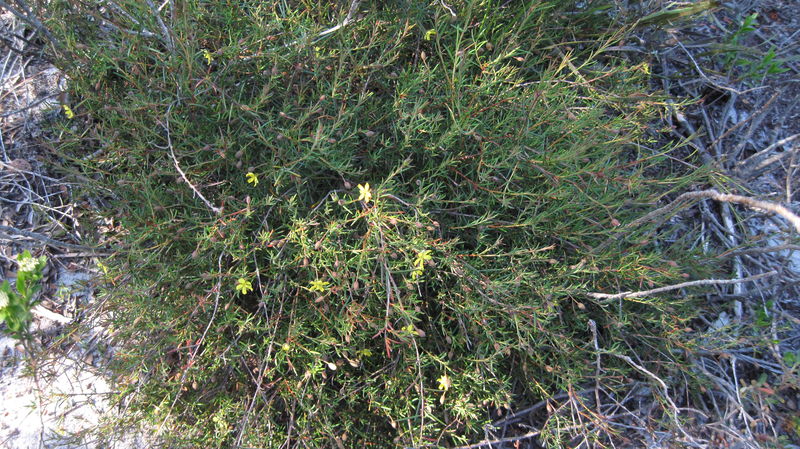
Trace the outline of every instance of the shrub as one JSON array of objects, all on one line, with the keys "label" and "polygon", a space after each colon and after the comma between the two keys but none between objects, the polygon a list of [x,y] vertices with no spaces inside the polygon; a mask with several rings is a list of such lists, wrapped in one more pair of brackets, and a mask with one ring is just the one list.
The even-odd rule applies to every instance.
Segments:
[{"label": "shrub", "polygon": [[[444,2],[388,1],[352,5],[333,2],[189,1],[169,2],[157,16],[150,1],[51,2],[45,22],[61,45],[58,56],[70,79],[73,118],[64,121],[61,152],[83,168],[105,198],[121,250],[109,263],[108,298],[120,352],[115,361],[131,417],[150,419],[173,444],[191,447],[338,447],[448,445],[475,439],[496,410],[554,394],[593,377],[594,346],[587,322],[596,321],[604,347],[623,345],[628,334],[658,348],[681,328],[684,304],[664,299],[606,304],[589,302],[586,291],[629,288],[676,279],[681,273],[638,233],[601,245],[661,195],[685,180],[644,176],[666,154],[641,150],[647,121],[658,111],[659,99],[644,95],[648,71],[602,51],[622,35],[607,32],[602,8],[582,9],[562,1],[513,2],[468,0]],[[348,16],[346,27],[323,32]],[[626,372],[608,365],[608,378]]]}]

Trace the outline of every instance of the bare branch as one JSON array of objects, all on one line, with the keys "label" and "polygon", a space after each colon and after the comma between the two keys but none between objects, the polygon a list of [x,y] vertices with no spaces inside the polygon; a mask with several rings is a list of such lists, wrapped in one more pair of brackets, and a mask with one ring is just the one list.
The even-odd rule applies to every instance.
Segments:
[{"label": "bare branch", "polygon": [[736,203],[744,205],[754,209],[759,209],[778,214],[782,216],[792,223],[797,231],[800,232],[800,217],[799,217],[781,205],[732,194],[724,194],[712,189],[695,192],[688,192],[681,195],[668,205],[651,212],[627,225],[626,227],[634,227],[642,224],[656,217],[667,213],[674,209],[682,203],[689,200],[709,198],[719,201]]},{"label": "bare branch", "polygon": [[148,6],[151,10],[155,17],[161,30],[167,48],[170,52],[174,51],[174,44],[169,30],[161,17],[159,10],[154,5],[151,0],[145,0]]},{"label": "bare branch", "polygon": [[759,162],[751,168],[746,167],[753,162],[765,156],[771,151],[778,147],[785,145],[799,138],[800,134],[795,134],[773,143],[766,148],[751,156],[747,159],[739,163],[736,171],[739,176],[751,179],[761,175],[772,165],[780,161],[788,156],[796,153],[800,148],[795,146],[787,151],[773,155]]},{"label": "bare branch", "polygon": [[45,35],[55,46],[58,42],[44,25],[36,17],[32,12],[27,4],[24,0],[12,0],[22,11],[18,10],[2,0],[0,0],[0,7],[4,8],[20,19],[26,22],[32,26],[37,30],[41,30]]},{"label": "bare branch", "polygon": [[223,210],[217,207],[216,207],[210,203],[188,179],[184,171],[180,168],[179,163],[175,155],[171,138],[169,123],[169,110],[166,117],[166,123],[164,126],[166,133],[168,148],[175,167],[183,180],[191,189],[204,203],[211,211],[220,216]]},{"label": "bare branch", "polygon": [[92,251],[94,255],[101,255],[93,252],[93,248],[86,246],[57,241],[42,234],[30,231],[19,229],[12,227],[0,225],[0,233],[7,235],[12,238],[16,235],[37,240],[49,246],[64,249],[71,249],[85,251]]},{"label": "bare branch", "polygon": [[704,190],[706,191],[693,192],[681,195],[681,197],[692,198],[708,198],[722,202],[735,203],[743,205],[752,209],[765,211],[779,215],[791,223],[794,227],[796,232],[800,233],[800,217],[785,207],[779,204],[755,199],[739,195],[731,194],[723,194],[715,190]]},{"label": "bare branch", "polygon": [[321,38],[342,28],[347,26],[352,20],[362,0],[352,0],[347,14],[344,20],[339,24],[335,26],[321,32],[317,36],[317,38]]},{"label": "bare branch", "polygon": [[781,245],[771,246],[767,247],[751,248],[733,251],[727,251],[715,257],[719,258],[723,258],[747,255],[761,254],[784,251],[800,251],[800,245],[788,244]]},{"label": "bare branch", "polygon": [[657,288],[649,290],[633,292],[629,291],[615,294],[595,293],[588,293],[589,298],[611,300],[626,298],[638,298],[673,290],[695,286],[712,285],[727,285],[753,281],[778,274],[778,272],[774,270],[769,272],[760,274],[745,278],[739,279],[711,279],[692,281]]}]

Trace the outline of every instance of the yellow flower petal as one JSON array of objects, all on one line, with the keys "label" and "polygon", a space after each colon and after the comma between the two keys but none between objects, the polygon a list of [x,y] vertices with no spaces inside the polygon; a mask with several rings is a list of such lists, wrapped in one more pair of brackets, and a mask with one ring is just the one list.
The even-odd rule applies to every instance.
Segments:
[{"label": "yellow flower petal", "polygon": [[259,181],[257,175],[256,175],[252,172],[247,172],[246,177],[247,183],[253,184],[253,187],[257,186]]},{"label": "yellow flower petal", "polygon": [[450,378],[445,374],[444,374],[439,378],[438,377],[437,381],[439,385],[438,387],[440,390],[447,391],[452,386],[452,382]]},{"label": "yellow flower petal", "polygon": [[315,292],[322,292],[326,291],[326,288],[331,284],[328,282],[319,280],[315,280],[310,282],[309,292],[310,291]]},{"label": "yellow flower petal", "polygon": [[210,65],[213,61],[213,57],[209,50],[205,49],[203,51],[203,56],[206,60],[207,64]]},{"label": "yellow flower petal", "polygon": [[73,119],[75,115],[69,105],[64,104],[62,107],[64,111],[64,113],[67,119]]},{"label": "yellow flower petal", "polygon": [[244,295],[251,291],[253,291],[253,288],[251,282],[244,278],[239,278],[235,287],[235,288],[239,293]]},{"label": "yellow flower petal", "polygon": [[369,183],[365,183],[364,185],[359,184],[358,186],[359,194],[358,201],[363,201],[368,204],[372,198],[372,194]]}]

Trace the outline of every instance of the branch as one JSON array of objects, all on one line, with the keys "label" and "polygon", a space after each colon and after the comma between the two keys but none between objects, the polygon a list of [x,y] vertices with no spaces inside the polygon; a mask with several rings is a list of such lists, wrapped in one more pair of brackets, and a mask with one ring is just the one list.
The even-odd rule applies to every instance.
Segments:
[{"label": "branch", "polygon": [[709,198],[720,202],[737,203],[756,210],[762,210],[771,213],[777,214],[781,216],[792,224],[797,232],[800,233],[800,218],[787,208],[779,204],[771,202],[759,200],[743,196],[732,194],[723,194],[713,189],[696,192],[687,193],[680,196],[688,199],[701,198]]},{"label": "branch", "polygon": [[796,134],[777,141],[766,148],[751,156],[747,159],[737,164],[737,168],[736,173],[740,176],[750,179],[759,176],[765,172],[768,167],[799,150],[800,148],[796,146],[789,150],[772,156],[761,161],[755,166],[748,168],[748,165],[752,165],[761,158],[776,148],[783,146],[799,138],[800,134]]},{"label": "branch", "polygon": [[33,307],[30,311],[38,316],[63,324],[69,324],[73,319],[68,318],[63,315],[53,312],[47,309],[40,304]]},{"label": "branch", "polygon": [[800,234],[800,218],[782,205],[733,194],[723,194],[715,190],[711,189],[701,191],[684,193],[678,197],[671,203],[663,207],[649,213],[626,226],[631,227],[637,226],[658,216],[666,213],[674,209],[683,202],[694,199],[713,199],[722,202],[736,203],[744,205],[752,209],[759,209],[780,215],[789,221]]},{"label": "branch", "polygon": [[44,25],[35,16],[24,0],[14,0],[14,2],[22,11],[16,9],[4,1],[0,0],[0,7],[4,8],[15,16],[24,21],[35,28],[36,31],[41,30],[45,35],[55,46],[58,42]]},{"label": "branch", "polygon": [[93,248],[86,246],[57,241],[42,234],[34,232],[1,225],[0,226],[0,233],[7,235],[13,238],[14,235],[30,238],[43,242],[49,246],[65,249],[70,249],[86,251],[92,251],[94,255],[102,255],[99,253],[95,253]]},{"label": "branch", "polygon": [[217,215],[222,215],[222,209],[218,208],[211,204],[189,180],[186,175],[180,167],[174,152],[171,137],[169,123],[169,110],[166,117],[166,124],[165,126],[168,148],[175,167],[183,180],[204,203],[209,209]]},{"label": "branch", "polygon": [[[638,226],[670,212],[687,201],[701,199],[711,199],[722,202],[741,204],[755,210],[759,210],[779,215],[786,219],[794,228],[800,234],[800,218],[787,208],[777,203],[770,202],[733,194],[725,194],[713,189],[684,193],[665,206],[650,212],[626,225],[625,228],[632,228]],[[621,231],[610,237],[604,242],[596,247],[592,252],[597,253],[608,246],[612,242],[621,237]]]},{"label": "branch", "polygon": [[613,300],[623,298],[636,298],[648,296],[655,294],[678,289],[689,287],[707,285],[723,285],[734,284],[752,281],[775,275],[779,272],[774,270],[769,272],[760,274],[745,278],[728,280],[729,279],[711,279],[692,281],[682,283],[669,286],[666,286],[644,291],[632,292],[624,292],[615,294],[595,293],[588,293],[587,295],[592,298],[597,299]]},{"label": "branch", "polygon": [[779,245],[760,248],[751,248],[733,251],[728,251],[724,253],[717,255],[716,258],[737,257],[743,255],[761,254],[784,251],[800,251],[800,245],[788,244],[782,244],[784,245]]},{"label": "branch", "polygon": [[339,24],[333,27],[323,31],[318,34],[316,38],[321,38],[328,34],[332,33],[342,28],[347,26],[351,21],[357,10],[362,0],[352,0],[347,15],[343,21]]},{"label": "branch", "polygon": [[162,19],[159,11],[152,2],[151,0],[145,0],[148,6],[154,15],[160,28],[165,41],[165,44],[170,52],[174,52],[174,44],[171,36],[169,30]]}]

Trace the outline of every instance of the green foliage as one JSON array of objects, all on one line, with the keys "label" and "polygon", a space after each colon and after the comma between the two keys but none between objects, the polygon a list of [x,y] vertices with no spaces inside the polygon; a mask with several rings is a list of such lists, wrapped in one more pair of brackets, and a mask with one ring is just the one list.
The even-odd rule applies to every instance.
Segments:
[{"label": "green foliage", "polygon": [[791,369],[793,369],[800,364],[800,350],[795,351],[787,351],[783,353],[783,363]]},{"label": "green foliage", "polygon": [[36,295],[41,287],[40,282],[42,274],[47,259],[43,256],[35,258],[27,250],[17,256],[18,269],[15,283],[13,288],[7,279],[0,284],[0,324],[5,323],[10,334],[16,338],[23,339],[27,336],[29,324],[32,318],[31,309],[35,304]]},{"label": "green foliage", "polygon": [[640,26],[655,25],[662,25],[673,24],[677,22],[690,20],[715,8],[719,7],[720,3],[718,0],[702,0],[691,3],[689,6],[677,6],[676,8],[677,3],[670,3],[667,8],[650,14],[640,19],[636,24]]},{"label": "green foliage", "polygon": [[716,51],[723,56],[723,65],[725,72],[732,75],[735,69],[739,70],[738,78],[757,81],[768,76],[780,74],[789,70],[785,65],[786,61],[777,57],[776,48],[772,47],[765,52],[756,50],[740,42],[755,30],[756,32],[758,26],[757,21],[758,14],[754,13],[743,19],[738,29],[731,34],[727,43],[717,47]]},{"label": "green foliage", "polygon": [[754,322],[757,327],[762,328],[767,328],[771,326],[772,322],[772,318],[770,314],[774,305],[774,301],[770,300],[766,302],[765,307],[760,307],[755,310],[755,318]]},{"label": "green foliage", "polygon": [[[89,3],[53,2],[47,24],[69,51],[60,57],[71,81],[74,117],[63,126],[61,152],[83,168],[109,202],[108,217],[121,231],[114,237],[127,247],[110,261],[108,297],[121,350],[116,360],[131,413],[170,429],[166,436],[184,447],[346,447],[454,444],[480,436],[493,411],[512,403],[533,401],[587,380],[595,352],[587,322],[595,320],[604,346],[618,346],[631,334],[656,346],[667,345],[680,334],[689,303],[662,298],[597,305],[586,298],[587,291],[635,288],[681,278],[680,265],[663,257],[640,229],[618,234],[619,223],[632,221],[661,196],[688,180],[646,176],[668,153],[639,150],[649,139],[644,130],[661,106],[659,98],[642,95],[648,72],[602,50],[622,36],[605,33],[601,15],[581,12],[566,2],[450,1],[456,18],[438,2],[401,1],[365,3],[352,23],[326,35],[319,33],[345,16],[349,3],[187,0],[163,15],[169,38],[145,2],[123,1],[102,20]],[[624,375],[629,367],[608,365],[609,376]]]}]

